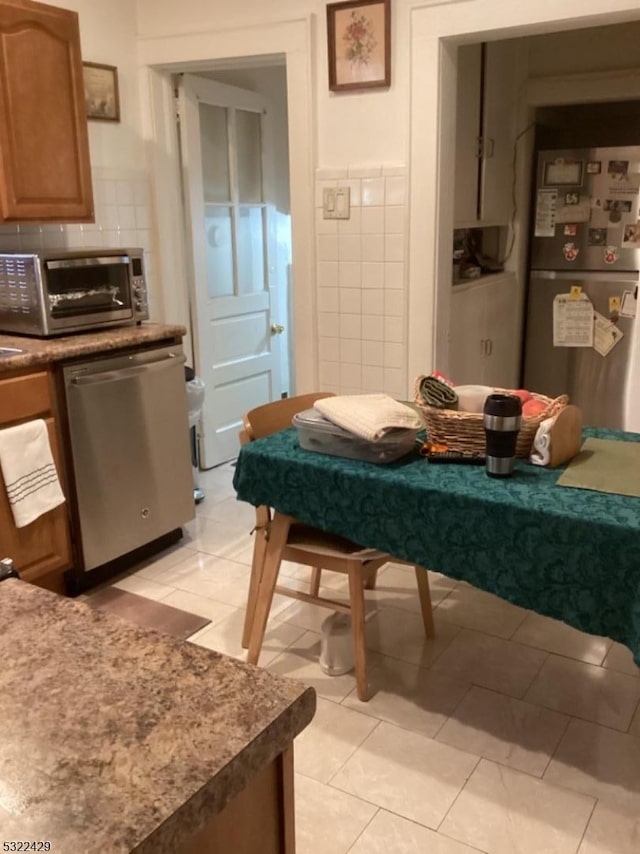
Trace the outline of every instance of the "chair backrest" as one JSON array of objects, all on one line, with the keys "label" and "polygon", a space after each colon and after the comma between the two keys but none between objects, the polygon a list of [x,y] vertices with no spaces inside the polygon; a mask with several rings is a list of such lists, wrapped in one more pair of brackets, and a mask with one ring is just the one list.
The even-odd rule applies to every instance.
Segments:
[{"label": "chair backrest", "polygon": [[[315,392],[274,401],[255,408],[246,413],[243,419],[244,429],[241,433],[241,442],[260,438],[290,427],[294,415],[312,407],[315,401],[327,397],[336,396],[331,392]],[[245,440],[242,433],[247,436]]]}]

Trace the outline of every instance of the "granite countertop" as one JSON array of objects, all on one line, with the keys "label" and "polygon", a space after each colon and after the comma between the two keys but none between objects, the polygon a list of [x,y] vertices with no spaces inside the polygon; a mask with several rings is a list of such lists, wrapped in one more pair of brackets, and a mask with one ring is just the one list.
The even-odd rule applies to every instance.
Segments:
[{"label": "granite countertop", "polygon": [[185,326],[144,322],[140,325],[126,326],[45,339],[24,336],[0,334],[0,347],[19,348],[23,352],[8,356],[0,356],[0,373],[35,367],[76,357],[115,350],[182,336],[186,334]]},{"label": "granite countertop", "polygon": [[313,718],[316,692],[300,684],[197,646],[129,623],[13,578],[0,583],[0,721],[0,840],[49,840],[53,852],[96,851],[172,854],[243,788],[258,770],[276,757]]}]

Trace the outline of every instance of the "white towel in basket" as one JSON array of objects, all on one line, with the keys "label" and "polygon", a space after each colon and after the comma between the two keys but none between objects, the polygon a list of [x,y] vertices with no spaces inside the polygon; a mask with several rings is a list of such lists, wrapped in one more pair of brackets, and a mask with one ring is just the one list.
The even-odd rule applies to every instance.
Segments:
[{"label": "white towel in basket", "polygon": [[313,406],[332,422],[366,440],[375,441],[382,439],[390,430],[401,428],[419,431],[424,427],[422,418],[413,408],[397,401],[388,395],[380,394],[347,395],[324,398],[316,401]]},{"label": "white towel in basket", "polygon": [[48,433],[45,421],[41,419],[0,430],[0,464],[8,498],[17,528],[26,526],[43,514],[63,503],[65,498],[60,486],[50,447]]}]

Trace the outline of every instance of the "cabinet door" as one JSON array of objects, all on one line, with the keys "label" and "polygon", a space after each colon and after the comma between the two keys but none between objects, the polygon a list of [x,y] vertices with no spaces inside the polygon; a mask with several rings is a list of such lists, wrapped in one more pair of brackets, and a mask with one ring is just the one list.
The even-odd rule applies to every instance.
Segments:
[{"label": "cabinet door", "polygon": [[8,222],[31,221],[89,221],[93,219],[93,206],[78,20],[77,13],[27,0],[0,0],[0,172],[0,219]]},{"label": "cabinet door", "polygon": [[518,307],[518,298],[515,277],[508,276],[494,281],[482,288],[484,295],[484,333],[486,341],[485,378],[486,384],[501,388],[514,388],[518,385],[520,358],[518,339],[519,319],[517,315]]},{"label": "cabinet door", "polygon": [[480,172],[480,219],[487,224],[505,225],[509,222],[512,208],[513,162],[515,135],[516,97],[516,59],[517,41],[505,41],[485,44],[484,65],[484,84],[482,114],[482,154]]},{"label": "cabinet door", "polygon": [[449,351],[449,376],[455,384],[482,384],[484,380],[484,288],[474,287],[461,291],[453,291],[451,301],[451,313]]},{"label": "cabinet door", "polygon": [[457,228],[475,223],[477,219],[479,165],[478,152],[480,125],[481,61],[481,44],[460,46],[458,50],[457,93],[456,108],[456,149],[454,211],[454,221]]},{"label": "cabinet door", "polygon": [[[41,579],[46,579],[45,586],[51,587],[51,579],[55,576],[62,579],[62,571],[71,566],[71,554],[68,523],[68,511],[66,503],[50,511],[23,528],[16,528],[6,493],[4,481],[0,472],[0,557],[9,557],[13,559],[16,568],[24,580],[39,584]],[[46,419],[53,456],[59,476],[63,475],[58,448],[54,418]]]}]

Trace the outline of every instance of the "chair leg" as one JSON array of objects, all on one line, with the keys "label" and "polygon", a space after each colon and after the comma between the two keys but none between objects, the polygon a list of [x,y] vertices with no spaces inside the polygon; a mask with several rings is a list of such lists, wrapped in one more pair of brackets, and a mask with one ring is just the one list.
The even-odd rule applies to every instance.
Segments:
[{"label": "chair leg", "polygon": [[261,529],[256,529],[250,581],[242,637],[242,645],[244,649],[248,648],[250,636],[254,618],[258,591],[263,569],[267,546],[267,535],[265,530]]},{"label": "chair leg", "polygon": [[321,573],[322,571],[320,567],[313,567],[312,572],[310,586],[310,595],[317,597],[319,594],[319,590],[321,578]]},{"label": "chair leg", "polygon": [[376,590],[377,577],[378,569],[375,569],[368,574],[363,587],[367,590]]},{"label": "chair leg", "polygon": [[361,565],[349,567],[348,577],[349,581],[350,601],[357,691],[358,697],[362,702],[368,702],[368,683],[366,667],[365,624],[364,590]]},{"label": "chair leg", "polygon": [[292,520],[290,516],[276,513],[271,526],[269,539],[267,545],[263,569],[259,584],[252,627],[250,633],[247,661],[257,665],[261,649],[280,567],[282,551],[286,543],[289,530]]},{"label": "chair leg", "polygon": [[431,638],[435,637],[435,630],[429,584],[428,573],[424,567],[414,566],[418,588],[422,616],[426,637]]}]

